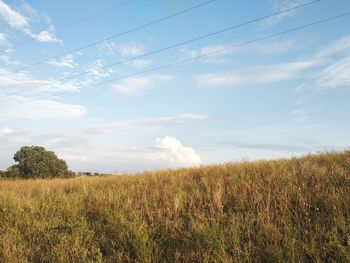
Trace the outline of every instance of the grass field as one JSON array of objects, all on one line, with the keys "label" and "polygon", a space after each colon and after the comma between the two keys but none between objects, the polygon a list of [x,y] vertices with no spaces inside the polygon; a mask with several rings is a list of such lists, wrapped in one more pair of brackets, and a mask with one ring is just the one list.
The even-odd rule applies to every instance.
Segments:
[{"label": "grass field", "polygon": [[154,172],[128,176],[114,176],[43,180],[0,180],[0,262],[350,262],[350,151],[339,153],[326,153],[287,160],[263,161]]}]

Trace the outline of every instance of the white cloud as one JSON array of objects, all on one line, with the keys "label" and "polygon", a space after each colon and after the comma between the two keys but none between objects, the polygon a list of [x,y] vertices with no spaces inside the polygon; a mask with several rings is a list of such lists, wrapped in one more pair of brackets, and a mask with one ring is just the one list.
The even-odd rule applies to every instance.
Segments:
[{"label": "white cloud", "polygon": [[40,42],[54,43],[58,43],[62,44],[64,42],[60,39],[58,39],[54,32],[54,28],[51,26],[46,30],[44,30],[37,34],[33,33],[29,33],[30,36]]},{"label": "white cloud", "polygon": [[295,41],[291,40],[285,40],[281,41],[272,41],[266,44],[262,43],[249,45],[230,49],[233,44],[211,45],[207,46],[197,49],[189,49],[185,47],[179,50],[183,55],[184,59],[188,58],[192,58],[204,55],[206,55],[203,59],[204,62],[211,63],[223,63],[232,61],[232,57],[228,57],[228,55],[240,55],[244,54],[265,55],[278,55],[286,52],[292,49],[295,45]]},{"label": "white cloud", "polygon": [[10,65],[22,65],[22,62],[21,62],[17,60],[12,59],[11,56],[6,54],[7,55],[1,55],[0,58],[5,64]]},{"label": "white cloud", "polygon": [[62,67],[73,68],[77,66],[77,63],[75,63],[73,56],[74,55],[68,54],[66,55],[60,59],[52,59],[47,62],[47,63],[58,67]]},{"label": "white cloud", "polygon": [[85,128],[85,131],[89,133],[113,131],[122,129],[131,128],[135,128],[151,126],[158,126],[178,124],[182,124],[195,121],[200,121],[208,119],[208,116],[204,115],[194,114],[183,114],[181,115],[164,117],[146,118],[134,120],[116,122],[104,124],[95,124],[91,127]]},{"label": "white cloud", "polygon": [[238,86],[236,85],[254,85],[270,83],[294,78],[299,77],[301,72],[306,69],[311,68],[316,63],[312,61],[300,61],[302,62],[287,63],[283,64],[269,65],[257,66],[250,69],[234,72],[229,72],[210,74],[205,74],[197,76],[197,82],[200,86],[205,87]]},{"label": "white cloud", "polygon": [[332,63],[320,72],[317,76],[316,80],[312,86],[317,89],[327,89],[331,88],[331,89],[343,87],[350,87],[350,56],[348,56],[344,58],[333,63]]},{"label": "white cloud", "polygon": [[199,155],[195,151],[193,148],[183,145],[180,141],[173,137],[167,136],[163,138],[157,138],[155,141],[155,147],[161,151],[154,153],[150,154],[150,159],[159,160],[178,163],[182,166],[199,166],[201,163],[201,159]]},{"label": "white cloud", "polygon": [[349,53],[350,51],[350,36],[348,35],[323,47],[319,49],[315,56],[317,58],[325,58],[327,59],[335,55],[338,55],[344,53],[342,52]]},{"label": "white cloud", "polygon": [[138,56],[143,54],[145,49],[143,45],[134,41],[129,41],[131,42],[123,43],[107,42],[102,44],[99,48],[99,50],[103,53],[107,55],[114,55],[118,54],[122,57]]},{"label": "white cloud", "polygon": [[[2,20],[12,28],[14,28],[18,30],[40,42],[51,42],[62,43],[62,40],[57,38],[54,31],[54,28],[50,23],[47,29],[42,31],[39,33],[33,33],[31,27],[31,23],[33,19],[24,15],[20,12],[15,10],[1,0],[0,1],[0,19]],[[26,2],[23,6],[23,10],[29,11],[27,12],[35,17],[33,18],[37,18],[37,11],[30,6]],[[49,19],[45,19],[47,24],[49,21]]]},{"label": "white cloud", "polygon": [[102,68],[104,67],[102,60],[98,59],[92,63],[88,70],[89,72],[89,76],[93,78],[88,80],[89,83],[93,81],[99,80],[103,78],[108,77],[113,73],[113,70],[111,69]]},{"label": "white cloud", "polygon": [[17,29],[26,30],[30,27],[29,23],[29,19],[18,12],[12,9],[5,3],[1,0],[0,1],[0,19],[7,23],[9,26]]},{"label": "white cloud", "polygon": [[309,79],[295,90],[307,90],[311,89],[318,90],[332,89],[344,87],[350,87],[350,36],[347,36],[340,39],[322,47],[315,54],[312,59],[316,62],[319,62],[315,65],[318,66],[314,73],[310,75]]},{"label": "white cloud", "polygon": [[137,96],[142,94],[146,91],[154,88],[161,83],[172,79],[172,77],[168,75],[157,74],[146,77],[139,77],[127,78],[122,80],[118,83],[112,86],[112,90],[118,93],[129,96]]},{"label": "white cloud", "polygon": [[[72,119],[80,117],[86,114],[86,109],[79,105],[72,105],[56,101],[58,98],[46,99],[42,99],[43,97],[52,96],[57,92],[67,91],[72,92],[79,90],[81,87],[79,81],[64,82],[66,83],[53,80],[44,80],[36,79],[25,73],[15,73],[4,69],[0,69],[0,119],[22,118],[23,119]],[[13,94],[10,96],[3,96],[8,94]]]},{"label": "white cloud", "polygon": [[[281,12],[281,11],[289,9],[305,3],[305,1],[301,0],[270,0],[270,2],[273,12]],[[262,25],[269,26],[270,26],[274,25],[278,23],[282,20],[286,18],[295,16],[298,11],[299,10],[292,10],[294,11],[289,11],[281,14],[277,16],[272,17],[262,23]]]},{"label": "white cloud", "polygon": [[0,33],[0,46],[4,46],[8,45],[7,34],[3,33]]},{"label": "white cloud", "polygon": [[125,66],[126,65],[134,67],[139,68],[145,67],[152,63],[152,61],[148,60],[142,60],[140,59],[136,60],[137,59],[125,62]]},{"label": "white cloud", "polygon": [[0,129],[0,135],[7,135],[13,133],[13,130],[7,127]]},{"label": "white cloud", "polygon": [[35,98],[29,97],[14,96],[12,97],[0,97],[0,119],[12,119],[16,118],[23,119],[35,120],[62,119],[75,119],[84,116],[86,113],[86,108],[80,105],[72,105],[55,101],[50,99],[32,100]]},{"label": "white cloud", "polygon": [[63,82],[52,80],[39,80],[31,77],[25,73],[16,73],[0,68],[0,90],[6,90],[11,93],[20,90],[20,91],[28,89],[31,93],[35,93],[43,91],[49,91],[53,92],[58,91],[76,91],[80,89],[79,81]]}]

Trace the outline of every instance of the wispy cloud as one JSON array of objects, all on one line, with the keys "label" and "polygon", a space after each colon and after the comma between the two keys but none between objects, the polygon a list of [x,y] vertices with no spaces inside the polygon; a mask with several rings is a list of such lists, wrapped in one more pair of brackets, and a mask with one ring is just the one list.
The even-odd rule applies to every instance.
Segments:
[{"label": "wispy cloud", "polygon": [[119,55],[122,57],[138,56],[143,54],[145,50],[145,47],[140,43],[133,41],[132,41],[124,43],[108,42],[103,43],[99,48],[100,52],[101,52],[107,55]]},{"label": "wispy cloud", "polygon": [[0,1],[0,18],[11,27],[22,30],[26,30],[30,27],[29,20],[29,19],[13,9],[1,0]]},{"label": "wispy cloud", "polygon": [[58,43],[62,44],[64,42],[55,35],[54,28],[52,25],[50,25],[47,30],[44,30],[38,33],[28,33],[30,36],[40,42],[45,42]]},{"label": "wispy cloud", "polygon": [[85,132],[90,133],[114,131],[122,129],[134,128],[147,127],[161,126],[168,125],[176,125],[183,124],[195,121],[200,121],[207,120],[208,116],[204,115],[194,114],[182,114],[182,115],[162,117],[146,118],[133,120],[116,122],[104,124],[95,124],[92,126],[84,129]]},{"label": "wispy cloud", "polygon": [[1,104],[0,113],[0,119],[4,120],[17,118],[21,119],[36,120],[46,120],[53,119],[51,120],[64,119],[74,119],[79,118],[85,115],[87,111],[86,108],[80,105],[73,105],[56,101],[55,100],[47,99],[36,100],[30,101],[34,98],[30,97],[18,96],[15,96],[6,98],[0,98],[0,106]]},{"label": "wispy cloud", "polygon": [[53,92],[60,91],[76,91],[80,89],[79,81],[63,82],[52,80],[43,80],[37,79],[32,77],[26,73],[15,73],[5,69],[0,69],[0,91],[15,92],[19,90],[24,90],[28,89],[32,94],[37,94],[38,92],[47,91]]},{"label": "wispy cloud", "polygon": [[[305,1],[303,0],[270,0],[270,2],[271,8],[273,12],[281,12],[281,11],[289,9],[305,3]],[[270,26],[274,25],[278,23],[284,19],[295,16],[298,12],[297,10],[293,10],[295,11],[291,11],[283,13],[277,16],[272,17],[262,23],[263,26]]]},{"label": "wispy cloud", "polygon": [[8,54],[3,54],[5,55],[0,55],[0,58],[5,64],[10,65],[22,65],[22,62],[21,61],[12,59],[10,55]]},{"label": "wispy cloud", "polygon": [[241,70],[234,72],[229,72],[209,74],[203,74],[196,77],[198,84],[202,87],[223,87],[228,86],[232,87],[240,85],[254,85],[263,84],[281,81],[296,78],[301,76],[302,71],[310,68],[314,65],[314,61],[299,61],[301,62],[288,63],[272,65],[267,65],[257,66],[249,69]]},{"label": "wispy cloud", "polygon": [[[62,82],[54,80],[37,79],[29,75],[29,73],[17,73],[4,69],[0,69],[0,118],[3,119],[13,118],[32,119],[68,119],[77,118],[86,114],[86,109],[79,105],[72,105],[60,102],[59,102],[57,97],[54,97],[55,93],[66,91],[72,92],[77,91],[82,87],[78,81]],[[41,99],[46,96],[52,96],[52,99]],[[7,94],[13,94],[10,96],[2,96]],[[21,92],[16,94],[16,92]]]},{"label": "wispy cloud", "polygon": [[107,68],[103,68],[104,64],[104,63],[101,59],[97,59],[90,65],[88,69],[89,73],[89,76],[87,81],[90,83],[91,82],[99,80],[103,78],[111,76],[112,73],[114,72],[113,69]]},{"label": "wispy cloud", "polygon": [[315,70],[304,83],[297,87],[297,90],[311,90],[309,89],[320,90],[333,89],[350,86],[350,36],[347,36],[331,43],[320,48],[311,59],[318,62]]},{"label": "wispy cloud", "polygon": [[255,55],[279,55],[286,52],[291,50],[295,45],[295,41],[291,40],[284,40],[282,41],[273,41],[266,43],[253,44],[233,49],[229,49],[233,44],[209,45],[201,48],[195,49],[189,49],[186,47],[184,47],[179,50],[181,53],[183,58],[191,58],[209,54],[214,53],[201,59],[203,62],[216,64],[221,63],[225,63],[234,61],[234,57],[238,55],[254,54]]},{"label": "wispy cloud", "polygon": [[7,135],[13,133],[13,130],[7,127],[3,128],[1,128],[0,131],[0,135]]},{"label": "wispy cloud", "polygon": [[319,49],[316,53],[315,56],[315,58],[319,58],[328,59],[331,57],[346,53],[349,54],[350,52],[350,37],[349,35],[342,38],[331,43],[320,48]]},{"label": "wispy cloud", "polygon": [[7,34],[3,33],[0,32],[0,46],[4,46],[8,45],[8,43],[7,36],[8,38]]},{"label": "wispy cloud", "polygon": [[300,151],[304,152],[310,150],[310,148],[308,147],[303,146],[287,145],[281,144],[261,143],[246,143],[226,142],[220,142],[220,144],[229,146],[233,146],[237,148],[252,149],[264,150],[273,151],[302,152]]},{"label": "wispy cloud", "polygon": [[317,73],[317,78],[313,85],[314,88],[319,89],[332,89],[344,87],[349,87],[350,85],[350,56],[348,56],[332,63],[321,71],[318,75]]},{"label": "wispy cloud", "polygon": [[[50,23],[47,29],[42,31],[38,33],[33,33],[31,26],[32,19],[19,11],[11,7],[2,0],[0,0],[0,19],[4,22],[10,27],[16,29],[33,38],[40,42],[55,42],[62,43],[62,40],[57,38],[54,31],[54,28]],[[25,4],[25,10],[29,10],[31,14],[38,14],[35,10],[27,4]]]},{"label": "wispy cloud", "polygon": [[52,59],[47,62],[47,63],[58,67],[74,68],[78,65],[77,64],[74,60],[74,58],[72,54],[68,54],[66,55],[60,59]]},{"label": "wispy cloud", "polygon": [[156,87],[162,83],[164,83],[172,79],[172,77],[168,75],[158,74],[153,75],[144,77],[135,77],[124,79],[117,83],[112,86],[112,91],[128,96],[136,96],[141,95],[147,91],[148,90],[156,88]]}]

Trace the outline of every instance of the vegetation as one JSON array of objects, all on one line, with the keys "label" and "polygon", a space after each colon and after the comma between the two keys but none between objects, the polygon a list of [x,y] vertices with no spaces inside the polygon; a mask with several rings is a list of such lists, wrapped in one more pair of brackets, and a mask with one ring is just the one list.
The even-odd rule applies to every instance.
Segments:
[{"label": "vegetation", "polygon": [[67,179],[37,180],[0,180],[0,262],[7,262],[350,262],[350,151],[341,153],[327,153],[288,160],[263,161],[144,173],[132,176],[87,177]]},{"label": "vegetation", "polygon": [[64,177],[68,177],[74,175],[68,171],[68,167],[65,161],[57,158],[54,152],[48,151],[43,147],[37,146],[24,146],[18,151],[14,154],[14,159],[17,164],[13,165],[8,168],[6,172],[2,172],[0,173],[3,177],[16,178],[41,178]]}]

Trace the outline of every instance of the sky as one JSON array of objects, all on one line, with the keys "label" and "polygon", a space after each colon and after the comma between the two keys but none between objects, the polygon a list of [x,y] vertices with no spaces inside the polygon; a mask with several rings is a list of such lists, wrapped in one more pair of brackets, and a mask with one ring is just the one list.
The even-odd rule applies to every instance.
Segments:
[{"label": "sky", "polygon": [[[279,33],[331,17],[350,12],[350,0],[250,0],[244,1],[222,0],[167,0],[82,1],[0,0],[0,170],[13,164],[13,155],[23,145],[40,145],[53,151],[75,171],[120,173],[261,159],[285,158],[317,152],[350,149],[350,15],[286,33]],[[304,7],[284,11],[300,5]]]}]

